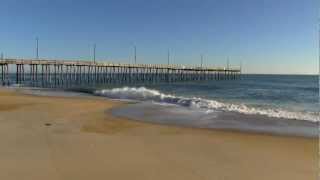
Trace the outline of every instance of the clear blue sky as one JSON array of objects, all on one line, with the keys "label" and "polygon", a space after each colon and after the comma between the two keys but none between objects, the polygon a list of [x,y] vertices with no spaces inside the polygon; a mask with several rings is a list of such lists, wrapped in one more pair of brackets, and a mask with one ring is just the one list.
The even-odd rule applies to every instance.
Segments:
[{"label": "clear blue sky", "polygon": [[72,0],[2,0],[0,14],[0,50],[10,57],[35,57],[35,39],[38,35],[40,42],[40,56],[45,58],[74,59],[90,59],[92,55],[90,48],[92,44],[97,43],[97,59],[118,62],[133,62],[133,45],[137,45],[138,63],[166,63],[167,49],[171,51],[172,63],[181,64],[200,64],[200,54],[204,54],[204,64],[220,66],[225,66],[228,56],[231,64],[236,65],[243,61],[244,71],[248,73],[318,73],[318,20],[319,0]]}]

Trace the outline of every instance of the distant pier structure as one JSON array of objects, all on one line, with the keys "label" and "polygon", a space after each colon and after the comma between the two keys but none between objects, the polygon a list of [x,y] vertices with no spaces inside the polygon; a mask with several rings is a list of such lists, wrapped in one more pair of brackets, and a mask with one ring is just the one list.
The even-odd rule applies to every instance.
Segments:
[{"label": "distant pier structure", "polygon": [[62,87],[66,88],[70,87],[94,85],[117,84],[129,85],[132,84],[143,84],[168,83],[194,81],[225,80],[235,80],[240,78],[241,74],[241,68],[228,68],[196,67],[177,65],[163,65],[141,64],[123,64],[83,61],[50,60],[42,59],[9,59],[8,58],[0,60],[0,83],[4,86],[12,84],[25,84],[29,86],[39,87],[56,88]]}]

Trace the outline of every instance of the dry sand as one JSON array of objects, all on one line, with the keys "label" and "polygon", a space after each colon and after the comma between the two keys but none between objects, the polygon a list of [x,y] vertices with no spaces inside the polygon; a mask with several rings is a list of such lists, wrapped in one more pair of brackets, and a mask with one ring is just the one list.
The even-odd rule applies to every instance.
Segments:
[{"label": "dry sand", "polygon": [[112,107],[123,105],[124,103],[93,98],[36,97],[0,89],[0,180],[7,180],[145,180],[261,180],[312,180],[317,178],[318,164],[318,139],[312,139],[293,137],[286,137],[256,134],[187,128],[150,124],[112,117],[108,111]]}]

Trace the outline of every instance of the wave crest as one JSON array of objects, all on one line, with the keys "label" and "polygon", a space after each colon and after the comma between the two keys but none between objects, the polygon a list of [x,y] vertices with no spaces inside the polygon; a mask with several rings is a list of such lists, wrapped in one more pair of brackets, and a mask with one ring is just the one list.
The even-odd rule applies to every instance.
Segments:
[{"label": "wave crest", "polygon": [[163,103],[167,103],[179,105],[192,108],[205,109],[209,112],[213,110],[230,111],[244,114],[257,115],[264,115],[270,117],[292,119],[304,120],[315,121],[320,121],[319,115],[317,113],[307,112],[292,112],[284,110],[278,109],[267,109],[252,107],[250,107],[244,104],[239,104],[223,103],[218,101],[200,98],[195,97],[191,98],[188,98],[180,96],[176,96],[162,93],[158,90],[148,89],[144,87],[134,88],[136,87],[125,87],[121,88],[117,88],[98,90],[93,93],[97,95],[115,99],[126,99],[144,101],[153,101]]}]

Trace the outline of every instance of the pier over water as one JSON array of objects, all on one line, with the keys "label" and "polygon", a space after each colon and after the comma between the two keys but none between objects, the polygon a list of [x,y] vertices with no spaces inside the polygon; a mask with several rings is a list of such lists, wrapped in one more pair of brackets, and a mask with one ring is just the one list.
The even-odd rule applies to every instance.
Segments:
[{"label": "pier over water", "polygon": [[194,81],[223,80],[235,80],[240,78],[241,74],[241,69],[231,68],[201,67],[177,65],[134,64],[129,64],[111,63],[84,61],[51,60],[41,59],[9,59],[8,58],[0,60],[0,81],[3,86],[14,84],[24,84],[30,86],[36,87],[57,88],[61,87],[66,88],[70,87],[94,85],[115,84],[144,84],[167,83]]}]

